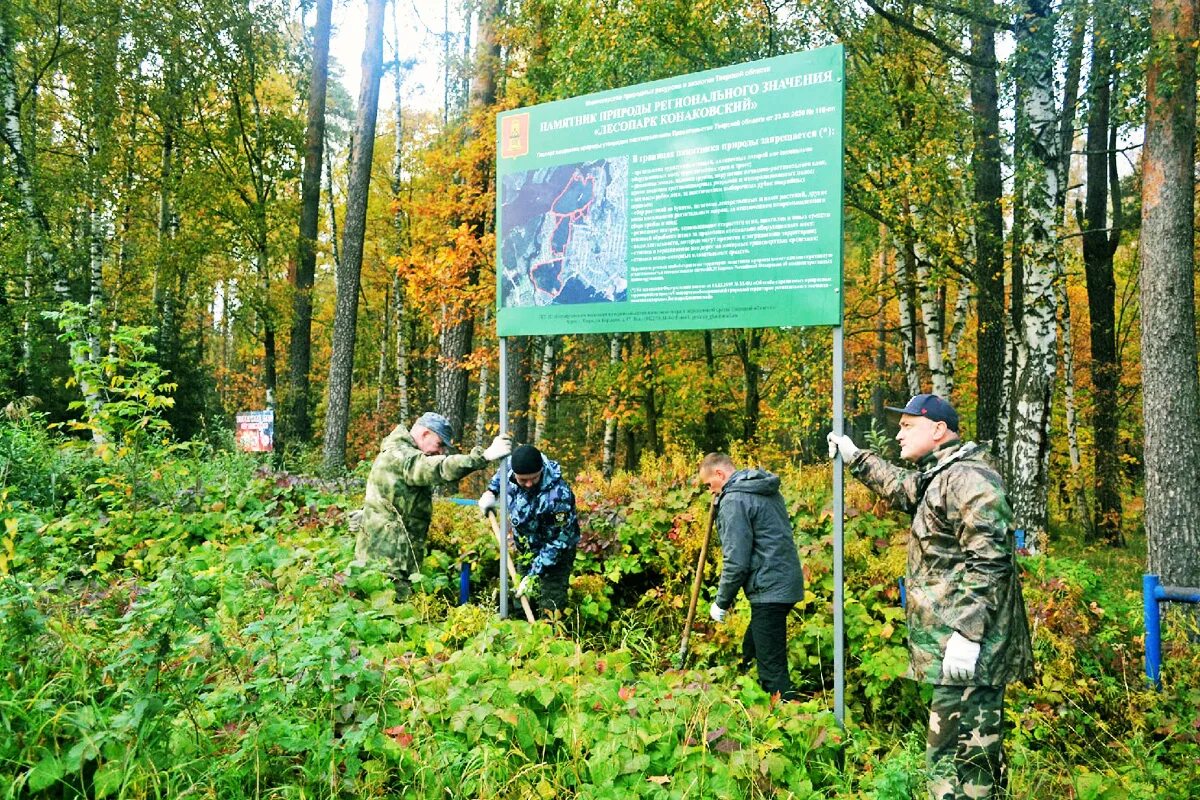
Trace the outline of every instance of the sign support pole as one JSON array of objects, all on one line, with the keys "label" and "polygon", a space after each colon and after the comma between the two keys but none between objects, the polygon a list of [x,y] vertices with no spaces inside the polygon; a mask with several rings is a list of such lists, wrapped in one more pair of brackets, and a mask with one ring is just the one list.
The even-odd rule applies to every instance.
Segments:
[{"label": "sign support pole", "polygon": [[[844,588],[843,565],[844,539],[844,497],[843,462],[839,451],[833,462],[833,505],[832,514],[833,520],[834,656],[834,715],[839,726],[844,727],[845,705],[844,692],[845,684],[844,623]],[[833,398],[833,430],[840,435],[844,434],[844,346],[842,325],[833,327]]]},{"label": "sign support pole", "polygon": [[[499,543],[499,612],[501,620],[508,618],[508,578],[507,571],[508,549],[507,545],[508,529],[507,473],[508,461],[507,457],[500,461],[499,468],[500,479],[499,492],[499,526],[501,537]],[[508,421],[507,350],[505,337],[499,337],[499,351],[498,411],[499,423],[499,433],[503,435],[508,433]]]}]

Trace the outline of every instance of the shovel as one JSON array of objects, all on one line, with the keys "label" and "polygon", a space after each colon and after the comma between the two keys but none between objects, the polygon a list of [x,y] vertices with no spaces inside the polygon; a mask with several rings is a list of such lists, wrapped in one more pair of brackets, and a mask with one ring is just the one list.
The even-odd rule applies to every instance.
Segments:
[{"label": "shovel", "polygon": [[[496,536],[499,548],[505,548],[507,545],[506,538],[501,531],[495,513],[490,512],[486,515]],[[527,597],[521,595],[520,601],[526,617],[529,623],[535,623],[535,618],[530,603]],[[516,572],[511,555],[511,551],[509,551],[508,556],[505,560],[507,564],[510,578],[514,586],[519,583],[519,577]]]},{"label": "shovel", "polygon": [[710,507],[705,532],[698,555],[688,610],[683,631],[681,644],[677,660],[677,668],[682,669],[686,661],[692,625],[695,615],[699,592],[703,581],[703,576],[709,542],[714,524],[717,506],[717,496],[714,495]]}]

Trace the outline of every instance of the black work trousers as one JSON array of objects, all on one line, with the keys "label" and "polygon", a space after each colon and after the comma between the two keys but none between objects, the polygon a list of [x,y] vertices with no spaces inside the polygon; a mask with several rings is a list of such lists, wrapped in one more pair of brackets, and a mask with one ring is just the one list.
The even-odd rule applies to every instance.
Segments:
[{"label": "black work trousers", "polygon": [[783,700],[796,699],[797,695],[790,678],[787,651],[787,617],[794,605],[790,603],[751,603],[751,619],[743,640],[743,668],[748,670],[752,662],[757,661],[759,684],[767,692],[773,694],[778,692]]}]

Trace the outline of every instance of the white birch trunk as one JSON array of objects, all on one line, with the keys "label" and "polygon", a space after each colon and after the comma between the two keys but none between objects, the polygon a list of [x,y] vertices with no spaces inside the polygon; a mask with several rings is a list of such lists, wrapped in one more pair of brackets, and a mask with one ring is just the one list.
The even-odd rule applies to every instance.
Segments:
[{"label": "white birch trunk", "polygon": [[30,372],[32,357],[32,337],[30,313],[32,307],[33,289],[33,249],[26,248],[26,265],[23,286],[23,296],[24,304],[23,308],[21,352],[22,368],[22,374],[27,380]]},{"label": "white birch trunk", "polygon": [[399,418],[406,421],[410,419],[410,402],[408,380],[408,360],[407,337],[405,329],[404,302],[404,286],[398,272],[393,273],[393,295],[395,326],[395,361],[396,379],[399,397]]},{"label": "white birch trunk", "polygon": [[53,276],[55,296],[60,305],[70,298],[65,275],[58,269],[50,248],[48,224],[36,200],[30,163],[26,155],[21,130],[14,71],[12,62],[13,40],[5,14],[0,13],[0,113],[4,114],[0,126],[0,137],[11,153],[11,164],[20,205],[24,213],[30,243],[47,274]]},{"label": "white birch trunk", "polygon": [[1057,303],[1056,283],[1059,279],[1055,201],[1058,176],[1057,116],[1055,111],[1053,77],[1053,28],[1049,6],[1042,0],[1031,0],[1017,33],[1018,51],[1025,53],[1017,72],[1023,91],[1023,101],[1028,137],[1017,176],[1022,179],[1026,216],[1024,231],[1023,320],[1017,335],[1017,368],[1012,425],[1012,464],[1008,489],[1017,527],[1025,528],[1030,550],[1036,550],[1047,526],[1049,426],[1056,365]]},{"label": "white birch trunk", "polygon": [[393,305],[390,294],[390,287],[385,287],[385,301],[383,307],[383,329],[380,340],[380,346],[376,380],[377,388],[375,411],[381,411],[385,400],[388,359],[388,350],[391,333],[391,317]]},{"label": "white birch trunk", "polygon": [[929,268],[923,260],[918,257],[915,267],[925,339],[927,361],[931,376],[932,392],[941,397],[949,399],[949,390],[942,351],[943,322],[941,309],[938,300],[938,286],[931,278]]},{"label": "white birch trunk", "polygon": [[972,281],[964,277],[960,282],[954,308],[953,315],[944,358],[947,390],[947,397],[951,396],[954,392],[957,369],[958,348],[965,331],[972,293]]},{"label": "white birch trunk", "polygon": [[615,467],[618,423],[618,408],[619,396],[615,374],[621,360],[622,342],[622,334],[611,334],[609,341],[609,359],[610,373],[614,376],[609,390],[605,421],[603,439],[602,464],[602,474],[607,478],[611,478]]}]

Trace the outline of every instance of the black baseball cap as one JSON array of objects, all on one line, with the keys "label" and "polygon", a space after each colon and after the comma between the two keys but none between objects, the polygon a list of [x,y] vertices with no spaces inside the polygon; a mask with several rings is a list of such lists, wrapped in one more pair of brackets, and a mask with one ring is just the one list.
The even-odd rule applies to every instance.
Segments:
[{"label": "black baseball cap", "polygon": [[958,414],[949,402],[934,394],[917,394],[911,398],[904,407],[884,407],[889,411],[902,415],[923,416],[935,421],[944,422],[951,431],[957,433],[959,428],[959,421]]}]

